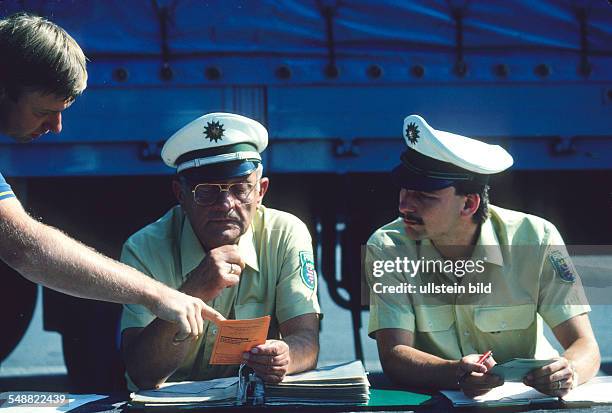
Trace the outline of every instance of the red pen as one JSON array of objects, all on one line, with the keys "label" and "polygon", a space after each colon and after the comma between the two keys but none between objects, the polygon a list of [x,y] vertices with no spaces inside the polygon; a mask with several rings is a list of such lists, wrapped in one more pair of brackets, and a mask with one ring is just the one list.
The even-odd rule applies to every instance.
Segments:
[{"label": "red pen", "polygon": [[[477,362],[477,364],[481,364],[481,365],[492,356],[492,351],[490,350],[488,351],[487,351],[481,356]],[[459,377],[458,382],[459,384],[471,373],[469,372],[465,372],[464,374]]]},{"label": "red pen", "polygon": [[488,350],[490,351],[485,352],[480,358],[477,362],[477,364],[482,364],[491,357],[492,353],[492,351]]}]

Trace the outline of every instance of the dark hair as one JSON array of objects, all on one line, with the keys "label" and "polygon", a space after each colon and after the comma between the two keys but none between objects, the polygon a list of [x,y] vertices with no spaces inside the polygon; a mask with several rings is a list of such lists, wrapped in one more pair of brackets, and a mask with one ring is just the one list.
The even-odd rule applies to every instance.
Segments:
[{"label": "dark hair", "polygon": [[63,29],[55,24],[43,18],[25,13],[19,13],[0,20],[0,55],[2,59],[0,66],[0,97],[4,94],[16,101],[24,91],[35,91],[44,94],[53,94],[66,100],[73,100],[83,92],[87,83],[86,58],[83,52],[75,40]]},{"label": "dark hair", "polygon": [[457,181],[452,185],[454,186],[456,195],[478,194],[480,198],[480,203],[479,207],[472,217],[473,221],[478,224],[483,224],[489,216],[489,185],[484,185],[472,182],[464,181]]}]

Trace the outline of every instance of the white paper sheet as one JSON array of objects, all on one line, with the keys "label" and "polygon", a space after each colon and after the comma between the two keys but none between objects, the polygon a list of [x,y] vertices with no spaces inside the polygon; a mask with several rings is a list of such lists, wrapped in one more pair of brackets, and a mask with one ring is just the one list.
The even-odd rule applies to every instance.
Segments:
[{"label": "white paper sheet", "polygon": [[598,376],[572,390],[572,391],[562,399],[567,402],[577,402],[586,401],[596,403],[612,403],[612,376]]}]

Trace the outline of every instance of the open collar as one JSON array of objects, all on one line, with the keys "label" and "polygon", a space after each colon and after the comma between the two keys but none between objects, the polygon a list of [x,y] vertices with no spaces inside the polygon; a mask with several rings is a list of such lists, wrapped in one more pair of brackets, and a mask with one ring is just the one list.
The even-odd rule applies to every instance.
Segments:
[{"label": "open collar", "polygon": [[[480,232],[471,259],[475,261],[478,260],[483,260],[484,262],[500,266],[504,266],[504,262],[499,240],[493,226],[491,218],[489,218],[481,225]],[[428,238],[421,241],[421,252],[426,260],[427,259],[438,260],[442,258],[432,242]]]}]

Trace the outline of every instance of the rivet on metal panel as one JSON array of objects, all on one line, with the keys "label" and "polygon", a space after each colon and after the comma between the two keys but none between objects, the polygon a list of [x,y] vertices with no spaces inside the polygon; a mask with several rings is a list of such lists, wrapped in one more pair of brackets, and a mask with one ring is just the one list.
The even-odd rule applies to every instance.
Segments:
[{"label": "rivet on metal panel", "polygon": [[339,75],[339,70],[337,66],[332,64],[327,64],[324,69],[325,76],[328,78],[333,79],[337,78]]},{"label": "rivet on metal panel", "polygon": [[160,76],[162,80],[167,81],[171,80],[173,77],[173,71],[171,67],[166,63],[164,63],[164,64],[160,70]]},{"label": "rivet on metal panel", "polygon": [[459,77],[464,77],[467,73],[468,69],[467,64],[463,61],[459,61],[454,65],[453,72],[453,73]]},{"label": "rivet on metal panel", "polygon": [[339,139],[334,142],[334,155],[337,157],[355,157],[359,156],[360,151],[358,145],[351,140],[345,140]]},{"label": "rivet on metal panel", "polygon": [[374,64],[368,67],[366,72],[368,76],[369,77],[373,79],[377,79],[381,77],[383,73],[383,69],[378,65]]},{"label": "rivet on metal panel", "polygon": [[550,75],[551,71],[551,69],[549,65],[545,64],[538,64],[534,69],[534,73],[540,77],[546,77]]},{"label": "rivet on metal panel", "polygon": [[122,67],[118,67],[120,68],[116,68],[113,72],[113,79],[119,82],[123,82],[127,80],[129,76],[129,75],[128,71],[124,68]]},{"label": "rivet on metal panel", "polygon": [[139,159],[146,161],[157,161],[161,160],[161,152],[164,142],[163,141],[159,142],[144,142],[140,145],[139,154]]},{"label": "rivet on metal panel", "polygon": [[417,78],[421,78],[423,77],[425,73],[425,69],[422,65],[416,64],[417,65],[413,65],[410,70],[411,75]]},{"label": "rivet on metal panel", "polygon": [[592,66],[588,61],[584,61],[579,64],[578,69],[578,73],[583,76],[585,77],[589,77],[591,75],[592,71]]},{"label": "rivet on metal panel", "polygon": [[553,155],[571,155],[576,153],[577,151],[574,138],[566,137],[557,137],[552,140],[550,145],[550,149]]},{"label": "rivet on metal panel", "polygon": [[221,78],[222,77],[222,73],[220,69],[218,67],[214,66],[210,66],[205,69],[205,75],[208,80],[217,80]]},{"label": "rivet on metal panel", "polygon": [[291,70],[288,66],[284,65],[282,65],[277,68],[275,72],[276,77],[280,79],[286,80],[291,78],[292,74]]},{"label": "rivet on metal panel", "polygon": [[508,65],[504,64],[496,64],[493,68],[493,72],[497,77],[504,78],[508,76],[509,74],[509,69]]}]

